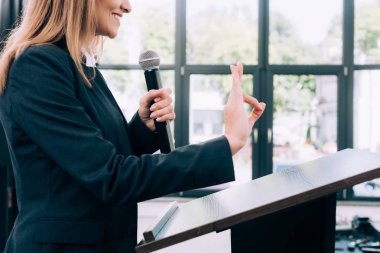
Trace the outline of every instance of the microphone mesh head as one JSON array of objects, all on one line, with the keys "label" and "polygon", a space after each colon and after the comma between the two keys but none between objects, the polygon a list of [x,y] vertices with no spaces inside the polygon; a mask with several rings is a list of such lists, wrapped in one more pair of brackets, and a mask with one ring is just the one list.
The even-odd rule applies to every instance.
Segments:
[{"label": "microphone mesh head", "polygon": [[151,50],[148,50],[140,55],[139,60],[139,64],[142,68],[143,70],[147,70],[158,69],[160,64],[160,59],[159,55],[155,52]]}]

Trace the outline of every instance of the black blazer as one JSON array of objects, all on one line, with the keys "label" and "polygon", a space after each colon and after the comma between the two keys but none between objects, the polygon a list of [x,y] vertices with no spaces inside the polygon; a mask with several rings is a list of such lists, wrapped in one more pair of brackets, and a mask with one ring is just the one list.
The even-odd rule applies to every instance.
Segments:
[{"label": "black blazer", "polygon": [[[133,252],[136,244],[137,218],[137,202],[161,196],[169,193],[218,184],[234,180],[233,166],[229,144],[224,136],[201,144],[178,148],[170,154],[150,154],[158,148],[156,135],[147,128],[136,114],[131,122],[127,123],[99,71],[97,69],[92,89],[85,86],[74,63],[63,44],[59,45],[48,44],[30,47],[18,57],[11,66],[5,92],[0,98],[0,117],[5,129],[15,176],[19,213],[5,249],[5,253],[91,252],[124,253]],[[91,76],[92,68],[85,67],[86,72]]]}]

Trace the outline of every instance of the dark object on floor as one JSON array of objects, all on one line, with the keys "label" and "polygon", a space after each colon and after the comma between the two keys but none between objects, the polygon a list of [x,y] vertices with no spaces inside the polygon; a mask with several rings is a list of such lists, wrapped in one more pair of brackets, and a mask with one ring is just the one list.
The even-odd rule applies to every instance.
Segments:
[{"label": "dark object on floor", "polygon": [[348,240],[347,245],[347,250],[351,252],[380,252],[380,232],[371,224],[371,220],[367,217],[359,216],[355,216],[352,221],[351,225],[351,229],[339,229],[338,230],[339,226],[337,226],[336,233],[336,240]]},{"label": "dark object on floor", "polygon": [[380,240],[380,235],[379,231],[376,230],[371,223],[370,219],[368,217],[356,216],[355,216],[352,221],[352,228],[354,232],[353,234],[354,238],[367,238],[367,239],[372,241],[376,241]]}]

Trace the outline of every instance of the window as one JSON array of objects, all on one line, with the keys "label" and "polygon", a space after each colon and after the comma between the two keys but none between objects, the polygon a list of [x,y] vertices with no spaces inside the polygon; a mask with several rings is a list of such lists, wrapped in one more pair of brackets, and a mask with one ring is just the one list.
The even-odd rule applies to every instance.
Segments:
[{"label": "window", "polygon": [[269,56],[270,64],[341,64],[342,60],[342,20],[343,0],[315,0],[311,1],[297,0],[270,0],[270,33]]},{"label": "window", "polygon": [[380,2],[375,0],[355,0],[355,52],[354,50],[355,57],[355,64],[380,64],[380,22],[379,18],[380,8]]},{"label": "window", "polygon": [[219,1],[211,0],[192,0],[187,2],[187,64],[230,64],[239,61],[248,64],[257,64],[258,60],[258,7],[258,0],[238,0],[240,1],[230,0]]},{"label": "window", "polygon": [[[380,11],[380,2],[375,0],[355,0],[354,46],[354,61],[355,65],[354,80],[354,131],[353,136],[354,148],[358,148],[380,153],[380,135],[378,130],[380,126],[380,117],[376,110],[380,105],[380,86],[378,82],[380,75],[380,22],[378,18]],[[353,197],[361,199],[376,198],[380,198],[380,179],[376,179],[371,181],[360,184],[353,187]]]},{"label": "window", "polygon": [[289,166],[314,159],[337,151],[337,80],[336,76],[326,76],[304,75],[297,76],[291,75],[276,75],[274,78],[274,109],[273,132],[273,162],[274,166],[273,171],[277,172]]},{"label": "window", "polygon": [[[380,152],[380,115],[378,111],[380,107],[380,70],[364,70],[364,71],[355,71],[354,110],[354,148],[365,149],[374,152]],[[355,197],[380,197],[380,179],[377,179],[358,185],[353,188]]]}]

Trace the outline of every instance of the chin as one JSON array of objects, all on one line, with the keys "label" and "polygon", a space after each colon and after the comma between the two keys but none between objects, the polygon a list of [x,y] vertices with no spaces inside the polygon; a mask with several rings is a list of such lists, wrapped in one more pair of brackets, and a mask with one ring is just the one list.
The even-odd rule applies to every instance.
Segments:
[{"label": "chin", "polygon": [[106,36],[112,39],[113,39],[118,35],[118,31],[117,30],[115,31],[109,31]]},{"label": "chin", "polygon": [[109,37],[110,39],[114,39],[117,35],[117,33],[110,33],[106,36]]}]

